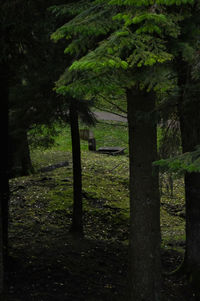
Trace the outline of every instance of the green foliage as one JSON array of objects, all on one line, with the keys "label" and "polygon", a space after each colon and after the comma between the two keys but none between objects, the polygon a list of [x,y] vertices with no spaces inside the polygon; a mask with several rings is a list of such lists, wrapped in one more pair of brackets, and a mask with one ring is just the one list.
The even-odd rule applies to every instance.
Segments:
[{"label": "green foliage", "polygon": [[191,4],[195,3],[194,2],[194,0],[110,0],[109,3],[114,5],[118,5],[125,6],[123,5],[130,6],[139,6],[137,7],[144,6],[148,6],[156,4],[161,5],[161,4],[169,6],[174,5]]},{"label": "green foliage", "polygon": [[[126,88],[137,85],[143,88],[154,89],[158,92],[167,90],[175,82],[165,77],[166,72],[163,67],[173,60],[174,54],[168,46],[168,40],[177,38],[180,34],[180,24],[189,14],[182,15],[167,10],[167,6],[183,4],[191,4],[191,1],[102,1],[98,1],[90,2],[87,8],[78,14],[71,20],[57,30],[51,37],[56,40],[64,37],[69,41],[65,53],[73,54],[77,58],[66,70],[56,85],[56,92],[63,95],[71,95],[77,98],[88,98],[103,92],[105,96],[115,91],[115,97],[119,94],[123,94]],[[185,49],[185,56],[190,56],[192,49]],[[152,76],[147,76],[151,69]]]},{"label": "green foliage", "polygon": [[160,4],[164,4],[168,6],[175,5],[179,6],[181,5],[188,4],[192,4],[190,5],[194,4],[194,0],[166,0],[168,1],[162,0],[157,0],[156,3]]},{"label": "green foliage", "polygon": [[[84,8],[70,21],[58,28],[56,32],[52,34],[51,38],[56,41],[62,38],[65,38],[70,41],[69,45],[66,47],[65,52],[66,53],[74,54],[80,57],[84,53],[89,49],[93,48],[96,44],[99,36],[104,36],[117,27],[117,22],[110,22],[111,15],[113,14],[113,10],[104,1],[104,4],[96,4],[95,1],[91,1],[84,4]],[[74,3],[73,7],[76,8],[78,4]],[[71,7],[72,3],[68,6]],[[67,10],[68,5],[66,5]]]},{"label": "green foliage", "polygon": [[57,17],[64,15],[66,17],[71,16],[69,17],[73,17],[81,13],[87,9],[90,4],[90,1],[86,1],[84,0],[79,2],[77,6],[76,3],[71,3],[59,5],[55,5],[48,8],[48,10],[52,13]]},{"label": "green foliage", "polygon": [[[126,89],[135,86],[148,91],[153,89],[159,97],[160,108],[167,108],[173,106],[179,94],[177,75],[173,65],[174,60],[180,57],[189,64],[194,78],[199,79],[199,44],[197,40],[199,31],[198,18],[198,13],[193,14],[194,1],[188,0],[169,0],[165,1],[161,0],[130,0],[120,1],[116,0],[106,1],[95,1],[83,12],[59,29],[67,39],[69,43],[65,51],[76,55],[75,61],[66,70],[56,84],[56,92],[65,96],[70,95],[77,98],[89,99],[94,96],[98,101],[101,95],[111,97],[115,100],[125,96]],[[155,163],[174,171],[199,171],[199,160],[194,160],[191,153],[182,157],[171,158]],[[97,18],[97,14],[103,21],[103,25]]]},{"label": "green foliage", "polygon": [[162,169],[160,170],[167,170],[173,172],[179,173],[190,172],[200,172],[200,147],[198,146],[196,150],[192,152],[184,153],[180,155],[167,159],[162,159],[155,162],[154,161],[154,165],[158,166]]},{"label": "green foliage", "polygon": [[[123,93],[123,88],[135,85],[138,81],[141,83],[148,79],[150,81],[146,84],[150,86],[154,79],[157,78],[157,84],[164,85],[167,79],[160,81],[161,75],[157,76],[155,70],[149,79],[146,75],[146,70],[140,70],[144,71],[144,75],[139,74],[138,68],[164,63],[172,59],[172,55],[166,52],[166,48],[162,43],[161,39],[145,34],[139,35],[136,33],[132,33],[129,31],[120,30],[115,32],[107,39],[102,42],[95,50],[90,52],[79,60],[74,62],[66,71],[57,83],[56,91],[62,94],[67,93],[80,98],[82,96],[87,97],[88,93],[94,95],[102,92],[105,94],[115,93],[116,96]],[[123,57],[125,53],[131,53],[124,59]]]},{"label": "green foliage", "polygon": [[38,148],[40,149],[44,148],[45,149],[50,147],[53,145],[54,145],[56,137],[58,136],[61,130],[55,124],[51,124],[51,126],[42,125],[38,125],[32,126],[33,127],[29,130],[28,135],[29,146],[34,149]]},{"label": "green foliage", "polygon": [[168,14],[163,14],[154,12],[152,13],[148,11],[144,13],[144,11],[143,10],[135,13],[130,14],[132,13],[125,14],[127,13],[120,13],[116,15],[113,19],[122,20],[124,21],[125,28],[126,27],[137,24],[141,26],[136,30],[137,35],[138,34],[145,33],[150,33],[150,34],[154,33],[160,35],[165,32],[171,36],[176,37],[179,33],[179,29],[177,26],[176,21],[178,20],[177,16],[175,16]]}]

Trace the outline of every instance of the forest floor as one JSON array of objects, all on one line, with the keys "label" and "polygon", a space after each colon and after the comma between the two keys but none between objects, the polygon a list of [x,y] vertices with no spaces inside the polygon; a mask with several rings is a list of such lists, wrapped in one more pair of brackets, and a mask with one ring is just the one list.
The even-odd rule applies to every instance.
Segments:
[{"label": "forest floor", "polygon": [[[69,234],[72,214],[72,172],[71,153],[53,151],[36,154],[34,158],[36,173],[30,176],[11,179],[10,226],[9,230],[10,250],[9,300],[21,301],[25,300],[46,301],[62,300],[76,301],[83,300],[88,301],[129,300],[127,293],[128,289],[128,210],[128,156],[110,156],[86,152],[82,153],[83,165],[84,226],[85,237],[81,240],[75,239]],[[161,204],[162,250],[162,256],[163,272],[169,272],[175,270],[180,264],[183,258],[184,246],[184,209],[182,179],[174,181],[174,197],[170,198],[165,186]],[[164,276],[163,289],[164,300],[175,301],[186,301],[193,300],[185,278],[176,275],[172,276]],[[60,162],[69,162],[67,166],[58,168]],[[48,165],[58,167],[45,169],[40,169]]]},{"label": "forest floor", "polygon": [[[11,196],[10,201],[9,249],[10,271],[8,277],[8,301],[128,301],[128,252],[129,220],[128,157],[126,148],[125,155],[117,156],[110,156],[88,151],[88,145],[86,141],[81,141],[82,153],[84,238],[80,239],[73,238],[69,233],[72,217],[72,166],[70,132],[69,128],[65,128],[57,140],[57,146],[47,150],[33,150],[32,157],[35,173],[29,176],[10,179]],[[162,185],[161,212],[162,253],[163,287],[163,301],[190,301],[195,300],[185,278],[177,274],[169,276],[165,275],[174,270],[181,264],[184,255],[185,235],[185,216],[183,179],[174,179],[173,197],[171,194],[167,175],[163,175]],[[127,147],[127,129],[124,124],[100,123],[93,129],[98,146],[116,146]]]}]

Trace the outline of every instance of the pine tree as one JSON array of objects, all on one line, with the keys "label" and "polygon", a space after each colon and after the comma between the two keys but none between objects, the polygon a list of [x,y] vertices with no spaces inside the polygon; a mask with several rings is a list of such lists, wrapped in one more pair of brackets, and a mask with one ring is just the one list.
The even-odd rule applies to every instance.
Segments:
[{"label": "pine tree", "polygon": [[[10,155],[9,134],[9,113],[11,113],[11,91],[19,82],[19,77],[22,75],[22,69],[27,67],[28,63],[24,61],[25,54],[27,54],[27,50],[26,46],[29,45],[30,49],[32,45],[31,43],[33,36],[33,32],[31,29],[34,17],[33,10],[34,5],[41,3],[41,1],[19,1],[10,0],[1,2],[0,21],[0,29],[1,33],[0,48],[0,67],[1,103],[0,116],[2,133],[1,137],[3,141],[1,151],[0,178],[1,178],[0,201],[0,282],[0,295],[4,289],[4,275],[7,271],[8,257],[8,226],[9,204],[9,170],[10,160],[9,153]],[[23,73],[23,75],[20,79],[22,83],[25,73]],[[18,108],[21,108],[22,102],[18,104]],[[25,92],[21,89],[19,94]]]},{"label": "pine tree", "polygon": [[[192,73],[195,72],[194,64],[199,51],[199,33],[200,27],[199,16],[200,8],[198,2],[196,2],[193,8],[188,7],[186,16],[187,16],[181,25],[182,33],[180,36],[179,43],[177,43],[178,53],[175,66],[177,72],[179,93],[178,100],[178,110],[180,118],[180,123],[182,142],[183,153],[191,152],[191,158],[194,157],[195,148],[200,144],[200,127],[199,123],[200,117],[199,86],[199,80],[195,80]],[[184,265],[185,271],[188,276],[188,278],[195,290],[194,295],[200,296],[199,284],[200,276],[200,261],[199,257],[200,247],[200,223],[199,219],[200,209],[200,190],[199,192],[200,174],[197,169],[192,168],[193,163],[185,172],[185,188],[186,210],[186,247]]]},{"label": "pine tree", "polygon": [[[25,28],[23,36],[22,32],[18,42],[21,46],[20,63],[18,67],[18,72],[13,71],[13,78],[10,84],[9,103],[10,123],[9,127],[10,141],[10,172],[11,176],[24,175],[28,174],[33,171],[29,151],[29,142],[33,140],[30,130],[35,130],[43,125],[52,129],[52,123],[60,117],[60,109],[63,102],[61,97],[56,97],[53,87],[55,81],[61,71],[61,67],[64,61],[66,62],[67,58],[64,59],[59,47],[54,47],[49,39],[50,33],[54,30],[56,25],[52,17],[46,10],[51,1],[50,0],[43,4],[38,1],[31,1],[26,3],[20,16],[24,24],[28,25],[23,28],[30,26],[26,22],[31,22],[31,34],[27,35]],[[47,140],[43,139],[42,141],[46,142]]]},{"label": "pine tree", "polygon": [[[173,87],[176,83],[168,75],[174,73],[171,62],[177,54],[172,51],[172,43],[177,40],[180,33],[180,23],[184,18],[179,9],[188,4],[193,4],[191,0],[168,1],[128,0],[122,1],[118,0],[104,1],[100,0],[91,2],[69,22],[57,30],[52,36],[55,40],[65,37],[70,41],[65,51],[74,56],[76,60],[66,70],[57,83],[56,91],[63,95],[70,95],[76,98],[88,99],[92,96],[98,96],[100,92],[106,95],[127,96],[128,108],[130,161],[130,188],[131,232],[130,236],[131,254],[131,300],[161,300],[160,291],[160,239],[158,183],[156,173],[152,176],[152,163],[156,158],[155,120],[152,116],[155,109],[155,102],[151,90],[159,94],[164,93]],[[140,243],[144,237],[148,238],[146,243]],[[149,176],[147,183],[144,176],[146,172]],[[139,186],[144,182],[146,191]],[[148,204],[152,204],[151,209],[147,210]],[[144,142],[140,137],[144,134]],[[131,138],[134,132],[134,140]],[[136,239],[138,245],[134,245]]]},{"label": "pine tree", "polygon": [[199,150],[197,147],[200,143],[200,132],[199,121],[200,117],[199,90],[200,87],[199,82],[199,34],[200,27],[199,16],[199,5],[198,1],[194,1],[194,5],[188,5],[182,8],[181,14],[182,18],[179,24],[180,30],[179,39],[170,41],[168,46],[175,57],[173,66],[177,80],[176,84],[176,88],[174,92],[172,91],[171,96],[176,99],[175,106],[179,116],[183,154],[159,163],[159,165],[166,166],[173,171],[177,171],[185,174],[185,189],[186,211],[186,249],[184,262],[180,270],[185,272],[188,278],[195,290],[194,294],[200,295],[199,288],[200,263],[198,255],[200,251],[200,226],[198,217],[200,213],[199,200],[200,196],[199,189],[200,176],[199,175]]}]

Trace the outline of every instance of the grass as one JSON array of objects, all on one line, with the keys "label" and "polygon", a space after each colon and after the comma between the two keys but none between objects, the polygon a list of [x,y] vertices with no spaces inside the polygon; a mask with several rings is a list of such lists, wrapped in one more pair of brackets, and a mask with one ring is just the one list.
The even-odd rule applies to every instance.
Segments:
[{"label": "grass", "polygon": [[[94,216],[100,214],[103,207],[105,214],[108,210],[111,216],[115,218],[117,222],[122,221],[122,225],[129,223],[129,192],[128,188],[129,164],[127,155],[128,151],[128,137],[127,128],[123,123],[115,122],[100,122],[92,129],[97,144],[97,148],[101,146],[119,146],[126,147],[126,155],[120,156],[108,156],[88,151],[88,142],[81,140],[82,163],[83,183],[83,189],[85,197],[84,202],[84,209],[87,214],[88,212]],[[53,211],[64,210],[69,213],[72,209],[72,168],[70,127],[66,127],[61,130],[60,134],[56,138],[56,143],[52,148],[42,152],[37,150],[32,152],[32,158],[36,169],[49,165],[68,160],[71,166],[59,169],[54,172],[57,187],[49,193],[49,210]],[[167,190],[167,183],[165,183],[161,200],[161,216],[162,248],[174,248],[183,251],[185,236],[185,219],[179,216],[184,210],[184,200],[183,181],[177,178],[174,182],[174,195],[172,199]],[[67,190],[63,182],[65,178],[69,179],[67,183]],[[118,210],[116,215],[111,214],[114,210]],[[79,128],[85,128],[82,124]],[[167,182],[167,174],[164,180]],[[160,130],[158,134],[160,140]],[[129,231],[126,225],[126,231]]]},{"label": "grass", "polygon": [[[71,225],[73,196],[72,185],[72,161],[70,132],[68,127],[62,129],[56,140],[56,145],[46,150],[36,149],[31,152],[32,161],[36,172],[33,175],[11,179],[10,220],[9,238],[11,256],[20,261],[20,268],[16,266],[11,278],[11,300],[68,300],[72,301],[83,300],[128,300],[125,296],[127,289],[127,285],[129,222],[129,162],[127,154],[119,156],[110,156],[88,151],[87,141],[81,141],[83,188],[83,214],[85,238],[80,242],[73,241],[68,231]],[[174,270],[183,256],[185,233],[185,220],[181,216],[184,211],[183,182],[180,178],[174,181],[174,195],[171,199],[167,189],[167,177],[165,179],[161,201],[162,254],[164,254],[164,270],[169,271]],[[99,122],[93,130],[98,146],[123,146],[128,148],[127,128],[119,124],[113,122],[107,125]],[[188,300],[185,296],[179,295],[182,288],[182,282],[168,280],[169,289],[165,292],[171,296],[165,300]],[[69,165],[46,172],[41,172],[40,168],[68,160]],[[175,293],[176,287],[179,292]]]},{"label": "grass", "polygon": [[[128,149],[128,129],[126,125],[124,123],[120,122],[98,122],[96,126],[95,127],[91,127],[90,129],[94,134],[96,141],[97,148],[105,146],[116,146],[127,147],[127,151]],[[58,128],[59,134],[56,138],[55,141],[55,145],[51,148],[52,150],[61,151],[70,151],[71,153],[71,141],[70,128],[71,127],[67,126],[64,128]],[[82,151],[87,151],[88,149],[88,142],[83,140],[81,140],[81,147]],[[83,124],[80,124],[80,129],[87,129],[88,127]]]}]

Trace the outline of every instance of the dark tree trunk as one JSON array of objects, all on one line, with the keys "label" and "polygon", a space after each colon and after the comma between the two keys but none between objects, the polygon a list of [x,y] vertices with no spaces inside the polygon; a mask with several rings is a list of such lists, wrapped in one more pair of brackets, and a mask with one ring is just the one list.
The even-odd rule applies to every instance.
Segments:
[{"label": "dark tree trunk", "polygon": [[[199,286],[200,282],[200,173],[196,172],[190,173],[186,172],[185,177],[185,189],[186,211],[186,248],[184,264],[190,280],[192,284],[196,290],[196,293],[200,295],[200,290]],[[200,144],[200,103],[199,99],[192,99],[189,103],[185,101],[183,93],[179,104],[180,123],[182,143],[183,152],[189,152],[194,151],[196,146]]]},{"label": "dark tree trunk", "polygon": [[13,133],[12,132],[9,139],[10,141],[10,154],[9,152],[10,162],[9,171],[10,177],[23,176],[24,176],[28,175],[34,171],[33,168],[30,155],[30,151],[28,141],[27,135],[27,131],[24,129],[20,129],[16,132],[15,137]]},{"label": "dark tree trunk", "polygon": [[3,256],[4,258],[3,253],[3,237],[2,220],[2,214],[1,205],[0,208],[0,222],[1,220],[0,227],[0,300],[2,296],[4,291],[4,263]]},{"label": "dark tree trunk", "polygon": [[0,196],[0,244],[1,242],[0,251],[0,282],[1,291],[3,290],[4,272],[2,271],[6,270],[8,250],[8,212],[9,204],[8,206],[9,196],[9,189],[8,166],[8,111],[9,89],[9,72],[7,64],[1,63],[0,68],[1,71],[0,75],[1,95],[1,101],[0,118],[1,124],[0,126],[2,130],[1,142],[2,142],[1,146],[0,178],[1,183]]},{"label": "dark tree trunk", "polygon": [[28,141],[27,132],[25,129],[22,133],[21,140],[22,138],[22,146],[21,157],[21,161],[22,175],[27,175],[33,172],[33,168],[30,155],[30,151]]},{"label": "dark tree trunk", "polygon": [[82,180],[81,159],[80,139],[79,130],[78,116],[77,105],[76,100],[72,100],[70,106],[70,119],[71,129],[72,147],[73,169],[73,212],[72,221],[71,232],[78,236],[82,236],[83,234],[82,207]]},{"label": "dark tree trunk", "polygon": [[[186,245],[185,256],[183,264],[181,267],[180,271],[184,271],[188,274],[188,278],[195,290],[195,294],[200,298],[200,255],[200,203],[200,172],[190,173],[186,172],[185,177],[185,191],[186,213]],[[199,93],[193,90],[195,82],[191,83],[190,67],[180,57],[176,63],[176,70],[178,74],[178,84],[180,93],[179,97],[178,108],[180,123],[182,146],[183,153],[194,151],[196,146],[200,144],[200,108]]]},{"label": "dark tree trunk", "polygon": [[129,135],[130,171],[130,221],[131,225],[130,234],[130,272],[131,294],[131,300],[136,301],[160,301],[161,277],[160,248],[160,204],[159,193],[158,172],[152,166],[152,162],[156,160],[157,156],[157,148],[156,123],[152,113],[155,106],[155,100],[152,94],[139,90],[135,91],[127,90],[128,115]]}]

